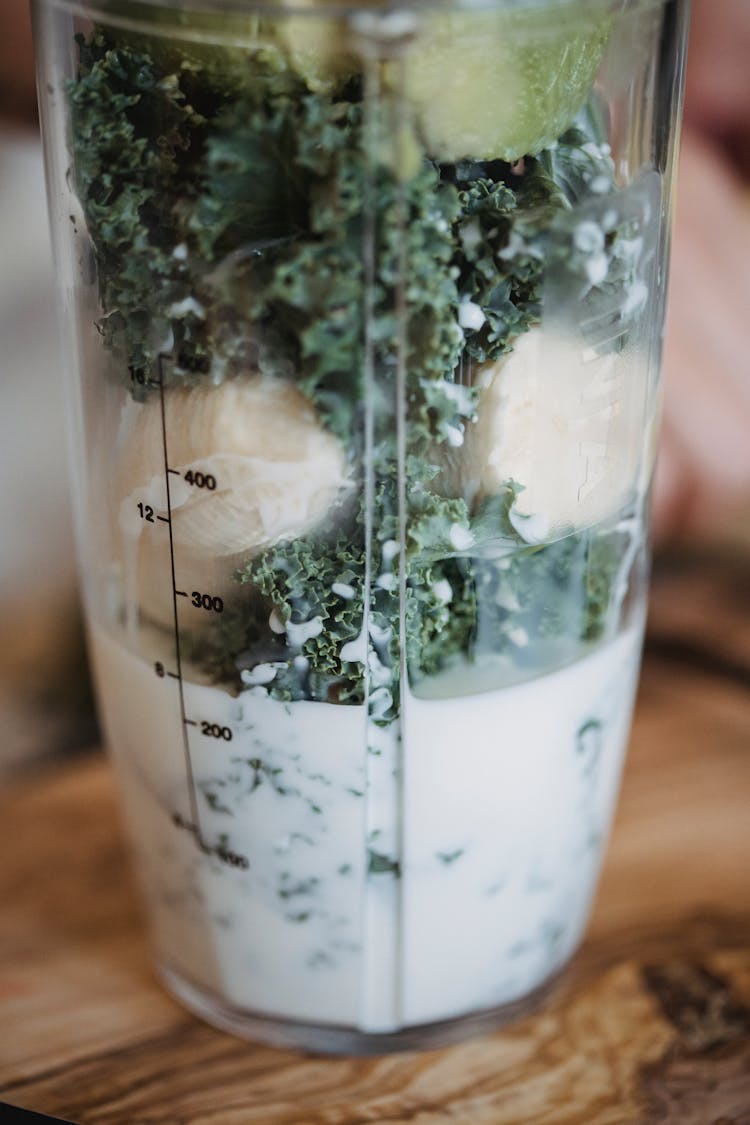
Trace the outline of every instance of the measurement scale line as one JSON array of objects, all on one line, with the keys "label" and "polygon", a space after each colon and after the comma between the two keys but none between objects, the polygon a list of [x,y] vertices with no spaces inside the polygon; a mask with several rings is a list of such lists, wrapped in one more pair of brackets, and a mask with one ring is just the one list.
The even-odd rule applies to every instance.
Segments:
[{"label": "measurement scale line", "polygon": [[167,468],[167,473],[170,474],[177,475],[181,475],[180,471],[172,469],[173,468]]},{"label": "measurement scale line", "polygon": [[170,521],[169,517],[161,516],[157,516],[157,519],[162,522],[169,523]]},{"label": "measurement scale line", "polygon": [[168,671],[170,672],[167,672],[168,677],[176,679],[179,679],[179,676],[174,672]]},{"label": "measurement scale line", "polygon": [[[174,592],[175,596],[182,596],[186,597],[188,596],[187,592],[175,589]],[[170,541],[171,539],[171,534],[170,536]]]},{"label": "measurement scale line", "polygon": [[196,721],[185,718],[184,721],[185,725],[197,726],[197,722]]},{"label": "measurement scale line", "polygon": [[188,596],[185,592],[176,590],[175,564],[173,534],[171,519],[171,501],[169,477],[167,438],[164,395],[163,361],[166,357],[160,354],[158,358],[162,438],[163,444],[165,480],[169,534],[169,546],[173,599],[173,613],[178,687],[183,736],[183,748],[188,784],[188,793],[192,820],[197,841],[200,847],[205,847],[200,826],[197,798],[187,731],[178,619],[177,595]]}]

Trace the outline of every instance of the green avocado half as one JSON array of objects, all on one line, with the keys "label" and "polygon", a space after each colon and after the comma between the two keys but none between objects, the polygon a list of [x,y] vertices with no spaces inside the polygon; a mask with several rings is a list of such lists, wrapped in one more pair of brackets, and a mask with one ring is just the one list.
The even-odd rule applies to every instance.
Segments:
[{"label": "green avocado half", "polygon": [[[406,39],[400,52],[381,64],[384,91],[405,96],[417,135],[429,156],[443,163],[466,158],[513,161],[540,151],[563,133],[587,100],[603,57],[612,24],[609,0],[553,0],[543,4],[506,1],[504,8],[414,8],[416,31]],[[288,9],[279,3],[279,14],[190,12],[131,0],[110,0],[105,9],[114,19],[139,20],[145,32],[122,29],[121,38],[147,51],[168,70],[186,66],[204,69],[230,91],[252,75],[251,53],[260,49],[278,56],[278,65],[292,70],[315,93],[333,96],[363,65],[356,55],[346,13],[332,11],[323,0],[299,0]],[[374,10],[378,4],[358,5]]]},{"label": "green avocado half", "polygon": [[[421,32],[410,54],[400,65],[400,81],[411,104],[428,154],[440,161],[455,161],[465,158],[513,161],[547,147],[566,130],[589,96],[606,47],[612,21],[602,7],[594,17],[590,8],[561,12],[558,4],[556,10],[464,11],[424,16]],[[395,64],[391,64],[391,81],[395,80]]]}]

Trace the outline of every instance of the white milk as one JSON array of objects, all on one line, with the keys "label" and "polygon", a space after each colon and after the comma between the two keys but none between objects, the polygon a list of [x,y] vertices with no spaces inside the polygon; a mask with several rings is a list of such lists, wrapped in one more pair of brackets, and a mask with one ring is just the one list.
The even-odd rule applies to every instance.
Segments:
[{"label": "white milk", "polygon": [[[185,714],[198,724],[187,728],[205,853],[188,827],[191,817],[177,680],[161,676],[111,634],[94,627],[92,650],[105,726],[119,773],[149,903],[158,958],[193,984],[235,1007],[282,1018],[382,1031],[460,1015],[514,1001],[545,981],[573,952],[585,924],[615,800],[635,688],[641,637],[637,628],[560,671],[501,690],[464,694],[476,686],[457,670],[420,686],[420,698],[407,691],[403,704],[403,742],[396,728],[369,728],[365,708],[272,700],[260,686],[233,697],[219,688],[184,682]],[[232,741],[201,734],[203,721],[229,729]]]}]

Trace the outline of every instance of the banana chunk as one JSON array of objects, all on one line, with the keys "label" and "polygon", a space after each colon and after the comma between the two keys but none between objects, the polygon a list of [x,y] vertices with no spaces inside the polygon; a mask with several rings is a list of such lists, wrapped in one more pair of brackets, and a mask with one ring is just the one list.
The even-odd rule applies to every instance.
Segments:
[{"label": "banana chunk", "polygon": [[[309,400],[290,383],[250,374],[216,386],[172,387],[165,392],[166,445],[169,463],[173,543],[213,557],[239,553],[256,553],[281,540],[298,537],[313,528],[322,518],[347,482],[346,456],[338,439],[322,427]],[[144,404],[128,407],[136,416],[123,446],[117,478],[122,528],[137,528],[143,520],[137,504],[149,504],[159,515],[166,512],[161,404],[157,395]]]},{"label": "banana chunk", "polygon": [[530,541],[539,541],[562,531],[589,526],[615,514],[647,484],[654,454],[648,423],[653,414],[647,365],[636,353],[597,353],[572,337],[550,334],[537,327],[520,338],[511,354],[478,370],[478,380],[482,386],[475,424],[468,430],[461,454],[462,490],[479,497],[497,494],[509,479],[523,487],[514,506],[517,530]]},{"label": "banana chunk", "polygon": [[252,373],[218,385],[168,388],[164,394],[164,426],[169,477],[169,507],[165,482],[165,449],[160,396],[154,395],[143,404],[128,403],[123,414],[121,446],[115,487],[119,529],[127,547],[122,558],[130,561],[125,581],[129,602],[135,597],[141,613],[168,624],[172,610],[169,544],[166,522],[170,517],[176,584],[190,593],[193,588],[223,597],[241,589],[232,576],[242,560],[280,541],[301,536],[315,528],[350,486],[345,451],[337,438],[322,426],[309,399],[290,383]]}]

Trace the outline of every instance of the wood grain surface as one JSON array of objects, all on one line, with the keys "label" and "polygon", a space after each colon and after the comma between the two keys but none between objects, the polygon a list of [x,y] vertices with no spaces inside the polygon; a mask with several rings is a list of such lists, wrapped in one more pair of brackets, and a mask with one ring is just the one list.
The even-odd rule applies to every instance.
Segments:
[{"label": "wood grain surface", "polygon": [[153,979],[137,896],[125,855],[109,771],[99,756],[33,778],[4,795],[0,812],[0,1100],[93,1125],[431,1125],[750,1125],[750,588],[748,560],[706,556],[665,562],[656,577],[648,650],[620,807],[597,904],[584,946],[560,990],[545,1010],[505,1030],[441,1050],[365,1059],[324,1059],[248,1044],[203,1025],[180,1009]]}]

